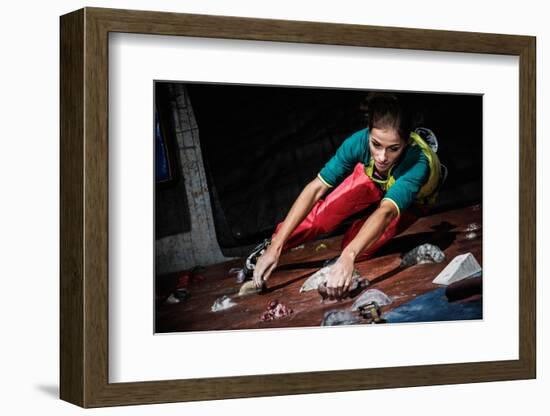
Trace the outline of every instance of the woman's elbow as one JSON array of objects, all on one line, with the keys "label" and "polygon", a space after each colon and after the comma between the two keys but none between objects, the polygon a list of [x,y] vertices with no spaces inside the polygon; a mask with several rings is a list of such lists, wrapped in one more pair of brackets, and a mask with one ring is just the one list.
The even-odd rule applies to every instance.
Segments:
[{"label": "woman's elbow", "polygon": [[324,196],[329,189],[329,187],[322,181],[317,177],[316,177],[306,186],[312,193],[314,195],[316,200],[317,200]]},{"label": "woman's elbow", "polygon": [[391,221],[399,216],[399,210],[396,204],[392,201],[385,199],[386,200],[382,200],[378,209],[379,210],[381,215],[385,218],[387,222],[391,222]]}]

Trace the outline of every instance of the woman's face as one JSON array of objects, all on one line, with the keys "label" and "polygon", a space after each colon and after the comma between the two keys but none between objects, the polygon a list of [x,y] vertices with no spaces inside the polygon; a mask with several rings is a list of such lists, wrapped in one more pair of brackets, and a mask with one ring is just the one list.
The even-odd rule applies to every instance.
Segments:
[{"label": "woman's face", "polygon": [[383,174],[387,173],[392,166],[396,163],[406,146],[406,142],[402,140],[397,131],[390,128],[386,129],[372,128],[370,135],[369,145],[371,154],[374,160],[375,167],[378,172]]}]

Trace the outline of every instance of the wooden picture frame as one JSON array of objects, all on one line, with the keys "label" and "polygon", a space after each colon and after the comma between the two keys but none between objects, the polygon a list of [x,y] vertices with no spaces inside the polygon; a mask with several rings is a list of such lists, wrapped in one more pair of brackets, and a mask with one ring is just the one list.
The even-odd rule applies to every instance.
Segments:
[{"label": "wooden picture frame", "polygon": [[[535,37],[306,22],[92,8],[86,8],[62,16],[60,22],[61,105],[60,252],[60,398],[83,407],[93,407],[327,392],[536,378],[536,190],[536,150],[535,141],[536,113],[535,64],[536,42]],[[110,32],[337,45],[507,55],[519,57],[519,145],[520,176],[518,192],[520,196],[519,219],[519,360],[428,365],[316,372],[138,382],[110,383],[108,377],[108,111],[108,36]]]}]

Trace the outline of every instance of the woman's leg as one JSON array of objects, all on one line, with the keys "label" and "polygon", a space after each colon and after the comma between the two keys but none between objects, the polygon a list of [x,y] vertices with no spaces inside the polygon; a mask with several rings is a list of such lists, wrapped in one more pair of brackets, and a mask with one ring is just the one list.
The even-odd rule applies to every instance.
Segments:
[{"label": "woman's leg", "polygon": [[[361,261],[372,257],[378,249],[379,249],[395,236],[403,232],[413,224],[419,218],[416,214],[408,210],[403,212],[400,216],[394,219],[375,243],[357,257],[355,261]],[[360,230],[367,218],[356,220],[345,234],[342,240],[342,250],[353,240]]]},{"label": "woman's leg", "polygon": [[[364,173],[364,165],[359,163],[351,174],[323,200],[319,200],[314,206],[306,218],[299,225],[290,236],[282,249],[286,250],[312,240],[320,234],[328,233],[332,231],[347,218],[352,215],[363,210],[374,203],[378,203],[382,197],[382,192],[370,178]],[[282,224],[279,224],[274,232],[276,234]]]}]

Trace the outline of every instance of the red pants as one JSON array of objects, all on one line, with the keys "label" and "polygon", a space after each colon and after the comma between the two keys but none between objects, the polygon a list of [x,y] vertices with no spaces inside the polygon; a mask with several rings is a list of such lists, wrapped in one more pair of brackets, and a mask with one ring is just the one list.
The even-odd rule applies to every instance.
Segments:
[{"label": "red pants", "polygon": [[[323,200],[319,200],[313,207],[307,217],[303,220],[289,237],[283,248],[284,251],[314,239],[319,235],[331,232],[347,218],[366,209],[373,204],[379,204],[384,194],[365,173],[363,164],[358,163],[351,174]],[[371,257],[376,251],[394,236],[402,232],[416,221],[417,216],[410,212],[405,211],[391,222],[379,239],[360,255],[356,260],[364,260]],[[346,232],[342,240],[342,249],[348,245],[356,236],[367,218],[363,218],[353,222],[351,226]],[[281,222],[275,230],[275,235],[282,224]]]}]

